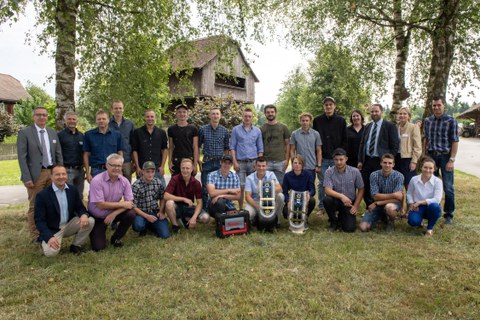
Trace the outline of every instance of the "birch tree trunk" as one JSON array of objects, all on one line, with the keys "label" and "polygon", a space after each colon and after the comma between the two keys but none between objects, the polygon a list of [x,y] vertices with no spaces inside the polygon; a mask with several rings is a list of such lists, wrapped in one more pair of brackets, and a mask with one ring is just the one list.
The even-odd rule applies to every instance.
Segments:
[{"label": "birch tree trunk", "polygon": [[55,75],[56,83],[55,95],[56,103],[56,112],[55,116],[56,128],[58,130],[63,128],[63,117],[66,111],[71,110],[75,110],[74,89],[75,77],[75,62],[76,40],[76,26],[79,0],[58,0],[56,10],[55,21],[57,33],[55,59],[56,77]]},{"label": "birch tree trunk", "polygon": [[439,95],[446,96],[449,75],[454,56],[456,30],[458,18],[459,0],[444,0],[443,10],[436,21],[436,25],[431,34],[432,47],[430,71],[427,86],[427,94],[425,102],[425,110],[423,116],[424,119],[432,114],[432,110],[431,106],[433,97]]}]

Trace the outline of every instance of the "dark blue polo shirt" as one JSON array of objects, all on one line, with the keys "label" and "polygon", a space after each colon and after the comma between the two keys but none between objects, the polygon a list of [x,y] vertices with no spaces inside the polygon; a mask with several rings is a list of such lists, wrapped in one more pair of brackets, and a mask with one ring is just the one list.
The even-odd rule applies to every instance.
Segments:
[{"label": "dark blue polo shirt", "polygon": [[58,132],[58,136],[61,146],[63,158],[63,164],[68,167],[79,166],[83,166],[83,158],[82,156],[83,152],[83,148],[84,134],[76,130],[74,134],[69,128],[65,128],[65,129]]},{"label": "dark blue polo shirt", "polygon": [[99,167],[105,165],[106,159],[110,154],[115,153],[119,151],[124,151],[124,146],[122,137],[119,131],[113,130],[109,128],[105,134],[99,132],[98,128],[94,128],[86,132],[84,137],[83,152],[90,152],[89,162],[91,167]]}]

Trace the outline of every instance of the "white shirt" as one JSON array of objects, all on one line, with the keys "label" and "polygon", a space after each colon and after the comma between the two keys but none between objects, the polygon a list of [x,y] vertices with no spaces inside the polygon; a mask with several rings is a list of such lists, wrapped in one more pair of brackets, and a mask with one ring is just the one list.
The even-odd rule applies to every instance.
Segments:
[{"label": "white shirt", "polygon": [[437,177],[432,175],[432,176],[425,184],[421,179],[421,175],[417,175],[412,178],[409,184],[407,192],[407,203],[410,204],[420,201],[426,200],[428,205],[432,203],[440,203],[442,198],[443,185],[442,180]]},{"label": "white shirt", "polygon": [[44,130],[44,133],[43,133],[45,141],[49,166],[53,165],[52,157],[51,155],[50,142],[48,134],[46,127],[42,129],[43,128],[41,128],[35,124],[35,129],[36,127],[38,138],[41,145],[42,143],[42,134],[40,131],[40,130]]}]

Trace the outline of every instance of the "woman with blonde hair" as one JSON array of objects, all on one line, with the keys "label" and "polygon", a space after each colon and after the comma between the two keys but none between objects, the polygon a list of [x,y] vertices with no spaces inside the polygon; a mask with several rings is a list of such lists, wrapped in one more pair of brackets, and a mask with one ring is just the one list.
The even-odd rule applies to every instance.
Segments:
[{"label": "woman with blonde hair", "polygon": [[422,149],[420,129],[418,126],[410,122],[411,116],[411,112],[408,107],[401,107],[397,113],[397,125],[400,141],[399,153],[397,155],[395,169],[404,175],[404,183],[406,190],[411,179],[416,173],[416,168],[418,160],[422,153]]}]

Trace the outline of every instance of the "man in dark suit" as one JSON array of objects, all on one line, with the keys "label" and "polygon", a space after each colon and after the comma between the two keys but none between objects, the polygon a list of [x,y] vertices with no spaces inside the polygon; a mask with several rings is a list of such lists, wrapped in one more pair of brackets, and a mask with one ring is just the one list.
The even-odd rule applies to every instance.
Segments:
[{"label": "man in dark suit", "polygon": [[82,251],[82,246],[85,242],[94,226],[94,218],[90,217],[80,198],[78,191],[74,185],[68,185],[67,182],[68,177],[66,168],[62,165],[57,165],[52,169],[51,174],[52,185],[46,188],[37,194],[35,202],[35,209],[34,213],[35,223],[40,233],[40,239],[45,256],[50,257],[54,257],[59,253],[63,237],[75,236],[69,252],[79,255]]},{"label": "man in dark suit", "polygon": [[46,127],[48,117],[48,113],[45,107],[41,106],[36,106],[33,111],[33,116],[34,124],[20,131],[18,135],[17,144],[18,160],[21,172],[21,180],[27,189],[29,204],[29,208],[27,214],[27,223],[33,243],[40,243],[38,238],[39,233],[35,225],[34,216],[34,203],[36,194],[51,183],[50,175],[50,171],[53,165],[63,163],[62,151],[57,134],[53,129]]},{"label": "man in dark suit", "polygon": [[366,125],[366,126],[361,139],[358,158],[359,159],[358,168],[361,172],[365,187],[364,198],[367,208],[373,201],[370,192],[370,174],[373,172],[381,169],[380,162],[381,157],[387,153],[395,155],[399,152],[399,137],[397,128],[394,124],[382,118],[383,108],[380,104],[376,103],[371,105],[370,110],[370,115],[372,122]]}]

